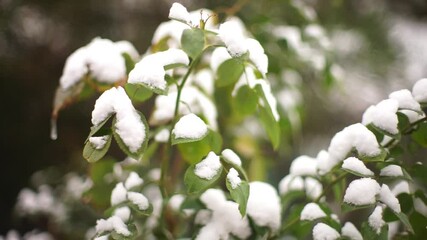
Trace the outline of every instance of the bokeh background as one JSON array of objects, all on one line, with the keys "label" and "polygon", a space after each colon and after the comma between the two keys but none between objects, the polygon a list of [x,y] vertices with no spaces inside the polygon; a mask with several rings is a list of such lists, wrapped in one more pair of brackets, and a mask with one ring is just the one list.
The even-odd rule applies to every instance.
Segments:
[{"label": "bokeh background", "polygon": [[[13,217],[13,207],[19,190],[30,184],[31,174],[46,168],[56,168],[58,173],[70,171],[84,171],[88,165],[81,155],[84,141],[90,128],[90,115],[96,97],[76,104],[61,112],[58,122],[58,140],[54,141],[49,138],[50,128],[50,118],[53,98],[65,60],[69,54],[98,36],[116,41],[127,40],[133,43],[141,54],[150,46],[152,34],[160,22],[167,20],[168,11],[173,1],[161,0],[0,0],[0,57],[2,144],[0,176],[0,235],[4,235],[11,227],[26,231],[27,226]],[[304,153],[313,156],[321,149],[326,147],[335,132],[352,123],[360,121],[361,115],[366,107],[386,97],[390,91],[411,87],[414,82],[427,75],[427,1],[423,0],[308,0],[304,2],[316,9],[320,26],[324,27],[332,43],[335,61],[340,64],[343,73],[339,86],[328,92],[316,91],[318,85],[305,76],[304,83],[307,90],[303,92],[305,110],[301,130],[288,146],[284,159],[278,159],[280,163],[276,175],[284,176],[287,172],[287,164],[294,157]],[[221,0],[186,0],[181,2],[189,9],[208,8],[220,11],[232,9],[243,19],[255,36],[263,37],[258,26],[266,21],[283,24],[294,22],[286,0],[241,1]],[[269,55],[279,54],[266,45],[266,50]]]}]

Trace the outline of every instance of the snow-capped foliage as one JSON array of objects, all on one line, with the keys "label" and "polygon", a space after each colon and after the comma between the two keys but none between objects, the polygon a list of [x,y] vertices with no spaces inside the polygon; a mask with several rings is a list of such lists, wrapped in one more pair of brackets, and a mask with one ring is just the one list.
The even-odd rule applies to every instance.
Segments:
[{"label": "snow-capped foliage", "polygon": [[318,170],[321,175],[328,173],[333,167],[342,161],[354,147],[357,151],[359,156],[364,156],[373,157],[381,154],[381,150],[379,145],[374,134],[370,131],[363,125],[359,123],[348,126],[340,132],[337,133],[332,139],[327,152],[323,152],[319,153],[318,157]]},{"label": "snow-capped foliage", "polygon": [[351,157],[344,160],[342,166],[343,169],[346,169],[354,172],[365,176],[372,176],[375,174],[370,170],[368,169],[362,161],[354,157]]},{"label": "snow-capped foliage", "polygon": [[347,188],[344,197],[344,202],[351,204],[358,205],[363,205],[374,204],[376,201],[376,197],[380,192],[381,188],[377,181],[371,178],[360,178],[362,179],[357,179],[351,182]]},{"label": "snow-capped foliage", "polygon": [[211,180],[214,176],[218,174],[218,172],[220,169],[221,165],[219,156],[217,156],[214,152],[210,152],[207,156],[207,157],[197,164],[196,163],[195,169],[194,171],[197,176],[204,179]]},{"label": "snow-capped foliage", "polygon": [[303,210],[301,212],[300,219],[303,220],[307,220],[312,221],[316,219],[326,217],[326,213],[320,208],[318,204],[314,203],[308,203],[308,204],[304,206]]},{"label": "snow-capped foliage", "polygon": [[234,168],[230,168],[230,169],[227,175],[227,180],[230,184],[232,188],[233,189],[237,188],[240,184],[242,180],[240,178],[238,173]]},{"label": "snow-capped foliage", "polygon": [[267,227],[271,229],[271,231],[275,232],[279,229],[281,220],[281,210],[280,199],[278,195],[276,190],[270,185],[266,183],[262,182],[250,182],[250,193],[247,206],[247,214],[258,226]]},{"label": "snow-capped foliage", "polygon": [[133,70],[129,73],[129,77],[128,82],[136,84],[140,83],[144,84],[149,87],[154,89],[158,89],[161,91],[166,91],[167,83],[165,79],[166,71],[164,67],[169,65],[176,64],[189,65],[189,59],[187,55],[183,50],[177,49],[172,48],[165,51],[152,54],[146,56],[141,59],[141,61],[136,64]]},{"label": "snow-capped foliage", "polygon": [[130,189],[141,185],[144,182],[142,178],[135,172],[131,172],[126,180],[124,185],[126,189]]},{"label": "snow-capped foliage", "polygon": [[340,234],[333,228],[326,224],[322,223],[317,223],[314,227],[312,233],[313,239],[316,240],[335,240],[339,238],[340,236]]},{"label": "snow-capped foliage", "polygon": [[381,169],[380,174],[380,176],[391,177],[396,177],[403,176],[403,172],[401,167],[397,165],[391,164]]},{"label": "snow-capped foliage", "polygon": [[112,206],[117,205],[127,200],[127,195],[126,197],[127,191],[125,187],[124,187],[123,183],[120,182],[119,184],[118,182],[112,192],[111,197],[111,204]]},{"label": "snow-capped foliage", "polygon": [[128,236],[132,234],[131,233],[121,218],[117,216],[113,216],[107,219],[103,219],[97,220],[96,225],[96,231],[99,235],[106,232],[115,231],[119,234],[124,236]]},{"label": "snow-capped foliage", "polygon": [[392,92],[389,96],[389,98],[398,101],[399,109],[407,109],[419,112],[421,111],[420,103],[417,102],[412,95],[410,91],[406,89],[403,89],[398,91]]},{"label": "snow-capped foliage", "polygon": [[375,207],[375,208],[371,215],[369,216],[368,221],[369,224],[376,232],[378,235],[381,231],[381,228],[385,225],[385,221],[383,219],[383,206],[379,205]]},{"label": "snow-capped foliage", "polygon": [[140,209],[138,210],[147,210],[149,206],[149,204],[148,200],[143,194],[135,192],[128,192],[127,194],[127,198],[134,204]]},{"label": "snow-capped foliage", "polygon": [[107,135],[103,136],[95,137],[91,137],[90,136],[89,141],[95,148],[96,149],[102,149],[105,145],[106,144],[109,137],[110,136]]},{"label": "snow-capped foliage", "polygon": [[115,209],[113,214],[114,216],[118,216],[122,221],[126,223],[127,222],[129,221],[131,215],[131,211],[129,207],[125,206],[124,206]]},{"label": "snow-capped foliage", "polygon": [[427,103],[427,78],[425,78],[418,80],[414,85],[412,90],[412,94],[417,101],[421,103]]},{"label": "snow-capped foliage", "polygon": [[397,213],[401,213],[401,209],[399,201],[391,191],[389,187],[385,184],[382,184],[379,196],[379,200],[385,204],[392,210]]},{"label": "snow-capped foliage", "polygon": [[189,13],[185,7],[179,3],[173,3],[169,13],[169,18],[175,20],[180,21],[184,23],[191,24],[191,18]]},{"label": "snow-capped foliage", "polygon": [[176,123],[172,132],[174,134],[175,138],[192,139],[199,139],[206,135],[208,131],[207,125],[205,124],[203,120],[196,115],[192,113],[190,113],[180,118],[178,122]]},{"label": "snow-capped foliage", "polygon": [[352,240],[363,240],[363,238],[361,234],[357,228],[350,222],[346,222],[342,228],[341,231],[341,233],[343,237],[347,237]]},{"label": "snow-capped foliage", "polygon": [[382,101],[376,105],[371,106],[367,109],[363,115],[362,122],[365,126],[371,123],[382,130],[386,131],[386,132],[394,135],[398,133],[398,119],[396,113],[399,107],[399,102],[394,99],[388,99]]},{"label": "snow-capped foliage", "polygon": [[137,57],[139,55],[133,46],[133,45],[126,41],[120,41],[115,43],[107,39],[95,38],[86,46],[78,49],[69,56],[66,61],[63,73],[60,79],[60,85],[65,90],[76,84],[77,82],[81,81],[84,76],[89,73],[94,78],[98,81],[104,83],[113,83],[126,78],[126,70],[125,61],[121,53],[127,53],[133,57]]},{"label": "snow-capped foliage", "polygon": [[290,174],[297,176],[315,176],[317,172],[317,160],[308,156],[303,155],[299,157],[292,161],[292,163],[290,167]]},{"label": "snow-capped foliage", "polygon": [[129,148],[130,152],[137,152],[145,140],[146,136],[145,134],[146,128],[142,121],[140,116],[133,106],[131,101],[122,87],[115,88],[113,87],[102,94],[97,100],[93,111],[92,112],[92,122],[94,126],[98,125],[110,116],[115,113],[116,117],[115,130],[123,141]]},{"label": "snow-capped foliage", "polygon": [[204,226],[200,230],[196,238],[197,240],[208,239],[228,239],[231,233],[232,234],[242,239],[248,238],[251,234],[251,230],[248,219],[246,216],[242,218],[238,210],[238,206],[235,202],[227,201],[223,192],[218,189],[209,189],[201,195],[200,199],[205,206],[211,211],[211,214],[204,214],[203,221],[199,215],[198,222]]},{"label": "snow-capped foliage", "polygon": [[221,153],[225,161],[238,166],[241,166],[242,164],[240,157],[232,150],[230,149],[224,149]]}]

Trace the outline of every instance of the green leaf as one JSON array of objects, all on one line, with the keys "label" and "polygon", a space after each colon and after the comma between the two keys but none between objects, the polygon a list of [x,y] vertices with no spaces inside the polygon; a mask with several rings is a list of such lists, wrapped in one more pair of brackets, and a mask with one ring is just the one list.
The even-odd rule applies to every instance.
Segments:
[{"label": "green leaf", "polygon": [[375,204],[361,205],[357,205],[349,204],[345,202],[344,201],[341,205],[341,210],[345,213],[356,210],[366,208],[375,206],[373,205]]},{"label": "green leaf", "polygon": [[122,55],[125,61],[126,68],[126,72],[128,75],[133,68],[134,68],[135,64],[134,60],[131,57],[128,53],[122,53]]},{"label": "green leaf", "polygon": [[239,113],[243,115],[248,115],[253,113],[256,109],[259,100],[257,94],[256,96],[256,92],[247,85],[242,85],[238,90],[233,102],[234,104],[234,109]]},{"label": "green leaf", "polygon": [[105,135],[109,132],[111,132],[108,127],[104,127],[104,126],[110,119],[112,115],[109,115],[106,119],[97,125],[91,127],[91,130],[85,142],[86,143],[88,142],[90,137],[97,136],[101,136]]},{"label": "green leaf", "polygon": [[233,189],[228,179],[226,181],[226,186],[230,193],[232,199],[238,204],[239,204],[239,210],[243,218],[245,216],[246,212],[247,202],[249,197],[250,189],[248,182],[242,180],[239,185],[235,188]]},{"label": "green leaf", "polygon": [[244,180],[248,181],[249,180],[247,176],[247,174],[245,170],[242,166],[235,164],[227,160],[225,160],[225,157],[221,155],[221,159],[222,165],[228,168],[234,168],[239,174],[239,176],[242,176]]},{"label": "green leaf", "polygon": [[217,78],[215,82],[217,87],[222,87],[233,84],[238,81],[241,75],[243,74],[244,70],[244,65],[240,60],[233,58],[232,58],[225,61],[218,67],[217,72]]},{"label": "green leaf", "polygon": [[363,222],[361,228],[361,232],[364,240],[387,240],[388,238],[388,225],[386,224],[382,227],[380,233],[378,234],[367,222]]},{"label": "green leaf", "polygon": [[117,143],[123,152],[127,154],[129,156],[138,160],[141,159],[142,155],[144,152],[147,146],[149,137],[148,136],[149,131],[149,127],[147,122],[144,116],[141,112],[137,111],[137,112],[140,117],[140,119],[145,127],[145,138],[143,142],[136,152],[132,152],[128,147],[123,141],[120,136],[115,130],[116,120],[116,116],[113,120],[113,128],[112,126],[113,135]]},{"label": "green leaf", "polygon": [[187,29],[183,31],[181,38],[181,45],[183,50],[193,59],[194,59],[203,51],[205,44],[204,32],[200,29],[198,28],[193,28],[191,29]]},{"label": "green leaf", "polygon": [[129,83],[125,84],[125,89],[127,94],[131,99],[132,100],[138,102],[143,102],[150,98],[153,94],[153,92],[148,88],[141,84],[132,84]]},{"label": "green leaf", "polygon": [[105,135],[107,136],[107,140],[104,146],[100,149],[96,149],[90,141],[87,141],[84,148],[83,152],[83,156],[87,161],[92,163],[97,161],[101,159],[107,152],[111,144],[111,138],[112,140],[111,132],[109,135]]},{"label": "green leaf", "polygon": [[198,138],[176,138],[176,137],[174,133],[172,133],[172,138],[171,143],[172,145],[186,143],[194,142],[199,141],[203,139],[207,136],[209,135],[209,129],[205,134]]},{"label": "green leaf", "polygon": [[380,154],[376,156],[372,156],[360,155],[358,157],[365,162],[382,162],[386,159],[387,155],[387,151],[383,149],[382,148]]},{"label": "green leaf", "polygon": [[177,145],[182,157],[186,161],[191,164],[197,163],[201,159],[204,157],[211,151],[218,153],[221,151],[222,145],[222,139],[220,134],[210,129],[208,135],[199,141],[183,143]]},{"label": "green leaf", "polygon": [[264,107],[259,107],[259,112],[261,123],[266,131],[269,138],[272,144],[274,149],[277,149],[280,143],[280,128],[279,124],[268,112]]},{"label": "green leaf", "polygon": [[414,234],[414,230],[407,216],[407,215],[402,212],[398,213],[395,213],[396,215],[404,225],[405,227],[410,233]]},{"label": "green leaf", "polygon": [[131,240],[135,239],[138,232],[137,233],[137,229],[135,225],[136,224],[131,223],[126,225],[128,229],[131,233],[129,236],[125,236],[115,231],[112,231],[110,236],[115,240]]},{"label": "green leaf", "polygon": [[373,177],[373,175],[368,175],[362,174],[359,172],[348,169],[342,168],[343,170],[356,176],[365,177]]},{"label": "green leaf", "polygon": [[150,203],[148,208],[144,210],[139,209],[139,207],[131,202],[128,203],[128,204],[130,208],[134,211],[135,211],[136,214],[140,216],[149,216],[151,215],[153,211],[153,207],[151,203]]},{"label": "green leaf", "polygon": [[195,165],[191,165],[187,170],[184,177],[184,183],[187,189],[188,193],[192,194],[193,193],[200,193],[204,191],[213,186],[221,176],[223,169],[222,165],[221,167],[218,171],[218,172],[213,178],[209,180],[198,177],[195,173]]},{"label": "green leaf", "polygon": [[401,132],[410,125],[410,122],[408,117],[404,114],[400,112],[395,113],[397,114],[398,120],[398,126],[399,132]]},{"label": "green leaf", "polygon": [[419,124],[419,126],[411,135],[412,139],[416,142],[423,147],[427,148],[427,122],[422,122],[424,123]]}]

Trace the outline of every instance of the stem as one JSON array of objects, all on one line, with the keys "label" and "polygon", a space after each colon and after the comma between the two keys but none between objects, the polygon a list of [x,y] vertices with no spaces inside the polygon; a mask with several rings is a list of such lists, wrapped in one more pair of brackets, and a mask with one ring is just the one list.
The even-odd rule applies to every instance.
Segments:
[{"label": "stem", "polygon": [[322,192],[314,201],[316,203],[318,203],[323,196],[325,196],[328,191],[338,182],[343,179],[347,176],[347,172],[345,172],[343,173],[336,178],[330,183],[326,186]]}]

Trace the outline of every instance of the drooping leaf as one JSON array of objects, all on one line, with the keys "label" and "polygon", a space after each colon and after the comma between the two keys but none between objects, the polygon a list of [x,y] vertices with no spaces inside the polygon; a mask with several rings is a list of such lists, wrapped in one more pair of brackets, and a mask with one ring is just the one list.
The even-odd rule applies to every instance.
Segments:
[{"label": "drooping leaf", "polygon": [[142,155],[147,147],[148,141],[149,127],[147,122],[144,116],[141,112],[137,111],[138,114],[142,123],[145,127],[145,138],[142,143],[140,147],[138,148],[136,152],[132,152],[129,148],[123,141],[118,133],[117,133],[115,129],[116,121],[116,117],[114,117],[112,127],[113,135],[121,150],[129,156],[138,160],[141,159]]},{"label": "drooping leaf", "polygon": [[427,148],[427,121],[422,123],[421,123],[417,129],[411,134],[412,139],[416,142],[423,147]]},{"label": "drooping leaf", "polygon": [[407,230],[411,233],[414,234],[414,230],[406,214],[405,214],[401,212],[399,213],[395,213],[396,215],[399,219],[404,225],[406,229]]},{"label": "drooping leaf", "polygon": [[222,174],[223,169],[222,165],[221,167],[213,178],[209,180],[207,179],[201,178],[195,174],[195,165],[191,165],[187,170],[184,177],[184,183],[187,189],[188,193],[192,194],[195,193],[199,193],[204,191],[213,186],[218,180]]},{"label": "drooping leaf", "polygon": [[274,149],[277,149],[280,143],[280,128],[279,124],[268,112],[265,108],[260,106],[259,109],[259,114],[261,122],[261,123],[266,131]]},{"label": "drooping leaf", "polygon": [[186,161],[190,164],[194,164],[199,161],[211,151],[218,153],[222,148],[222,139],[220,134],[210,129],[208,135],[199,141],[183,143],[177,145],[182,157]]},{"label": "drooping leaf", "polygon": [[239,113],[243,115],[248,115],[254,113],[256,109],[258,101],[258,97],[255,91],[248,86],[249,85],[244,85],[239,88],[233,102],[234,106],[234,109]]},{"label": "drooping leaf", "polygon": [[133,68],[134,68],[135,64],[134,60],[133,60],[129,54],[125,52],[126,53],[122,53],[122,57],[124,58],[126,67],[126,72],[128,75]]},{"label": "drooping leaf", "polygon": [[240,60],[235,58],[232,58],[225,61],[218,67],[216,75],[217,75],[217,78],[215,82],[216,86],[221,87],[227,86],[228,85],[233,84],[239,80],[244,71],[244,65]]},{"label": "drooping leaf", "polygon": [[112,136],[110,132],[110,135],[105,135],[107,139],[105,144],[102,148],[98,149],[95,147],[93,145],[90,141],[87,141],[84,148],[83,153],[83,157],[89,162],[95,162],[99,160],[103,157],[104,157],[108,150],[111,144]]},{"label": "drooping leaf", "polygon": [[181,38],[181,45],[183,50],[193,59],[194,59],[203,51],[205,44],[204,31],[198,28],[193,28],[191,29],[187,29],[183,31]]},{"label": "drooping leaf", "polygon": [[153,94],[154,93],[141,84],[133,84],[127,83],[124,88],[125,88],[127,94],[130,98],[132,100],[138,102],[143,102],[150,98]]},{"label": "drooping leaf", "polygon": [[232,199],[238,204],[239,204],[239,212],[241,213],[242,217],[244,217],[246,213],[247,202],[249,197],[250,192],[250,188],[248,182],[242,180],[239,185],[235,188],[233,189],[228,179],[226,181],[226,186],[230,193]]},{"label": "drooping leaf", "polygon": [[375,204],[361,205],[357,205],[349,204],[345,202],[344,201],[341,205],[341,209],[344,213],[352,211],[359,209],[367,208],[369,207],[373,207],[374,205]]}]

